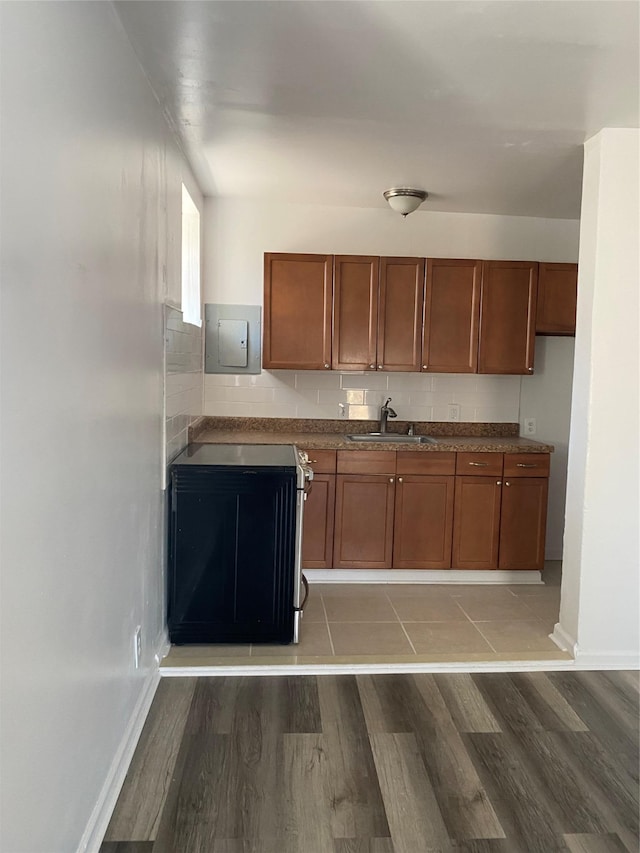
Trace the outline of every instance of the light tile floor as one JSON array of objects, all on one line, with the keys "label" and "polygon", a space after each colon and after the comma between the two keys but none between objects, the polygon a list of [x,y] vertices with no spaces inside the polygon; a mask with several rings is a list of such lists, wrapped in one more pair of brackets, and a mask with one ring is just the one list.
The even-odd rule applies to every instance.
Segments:
[{"label": "light tile floor", "polygon": [[162,663],[164,667],[225,666],[292,664],[474,662],[571,659],[548,637],[559,618],[561,563],[549,562],[543,574],[543,585],[313,584],[301,627],[301,642],[296,645],[232,645],[174,646]]}]

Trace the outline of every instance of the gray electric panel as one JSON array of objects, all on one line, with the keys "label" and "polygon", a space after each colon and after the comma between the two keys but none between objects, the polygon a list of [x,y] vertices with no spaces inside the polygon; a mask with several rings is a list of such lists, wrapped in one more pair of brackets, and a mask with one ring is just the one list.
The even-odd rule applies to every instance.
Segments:
[{"label": "gray electric panel", "polygon": [[205,373],[259,374],[261,370],[261,306],[205,304]]}]

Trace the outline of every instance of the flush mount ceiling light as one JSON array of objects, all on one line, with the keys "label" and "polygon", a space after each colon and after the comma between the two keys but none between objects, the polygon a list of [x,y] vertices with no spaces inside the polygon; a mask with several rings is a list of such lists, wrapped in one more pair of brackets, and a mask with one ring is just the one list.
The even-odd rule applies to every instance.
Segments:
[{"label": "flush mount ceiling light", "polygon": [[428,192],[414,188],[400,187],[402,188],[393,188],[386,191],[383,194],[391,209],[399,213],[404,217],[413,212],[423,203],[428,196]]}]

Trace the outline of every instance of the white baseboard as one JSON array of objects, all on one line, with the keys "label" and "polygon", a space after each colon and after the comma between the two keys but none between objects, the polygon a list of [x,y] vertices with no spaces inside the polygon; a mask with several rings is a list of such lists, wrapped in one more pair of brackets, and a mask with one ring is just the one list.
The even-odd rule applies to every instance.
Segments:
[{"label": "white baseboard", "polygon": [[549,636],[552,641],[562,650],[571,653],[574,658],[576,657],[577,644],[576,640],[563,629],[560,623],[556,623],[553,631]]},{"label": "white baseboard", "polygon": [[543,584],[540,571],[471,570],[409,570],[391,569],[387,570],[347,569],[305,569],[304,573],[310,583],[335,583],[428,584]]},{"label": "white baseboard", "polygon": [[590,652],[582,649],[577,641],[567,632],[563,628],[560,623],[556,623],[553,632],[548,636],[561,650],[570,652],[575,659],[576,669],[583,669],[615,670],[619,669],[640,670],[640,650],[636,651]]},{"label": "white baseboard", "polygon": [[594,653],[581,650],[578,644],[575,657],[577,666],[581,669],[614,670],[640,670],[640,652],[619,651],[608,653]]},{"label": "white baseboard", "polygon": [[123,734],[120,744],[109,769],[106,779],[77,849],[77,853],[98,853],[118,797],[160,680],[160,676],[157,666],[149,673],[133,712]]}]

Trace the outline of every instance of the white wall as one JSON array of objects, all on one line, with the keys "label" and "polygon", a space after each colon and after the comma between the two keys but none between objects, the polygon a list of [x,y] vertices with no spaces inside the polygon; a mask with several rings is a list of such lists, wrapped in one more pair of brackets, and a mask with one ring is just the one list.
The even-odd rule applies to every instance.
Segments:
[{"label": "white wall", "polygon": [[205,252],[205,301],[232,304],[262,304],[263,252],[312,252],[334,254],[366,254],[573,262],[577,260],[579,228],[578,221],[470,214],[437,213],[421,209],[404,219],[389,209],[370,209],[272,203],[207,198],[205,205],[205,230],[208,242]]},{"label": "white wall", "polygon": [[521,433],[524,434],[524,418],[536,418],[536,434],[532,438],[552,444],[555,449],[551,457],[551,469],[547,526],[546,559],[558,560],[562,558],[565,514],[566,479],[574,357],[574,337],[536,337],[535,374],[522,378],[520,401],[520,417]]},{"label": "white wall", "polygon": [[567,507],[561,613],[557,633],[577,646],[578,657],[589,662],[634,665],[640,664],[640,559],[639,536],[640,500],[639,396],[640,380],[639,311],[640,263],[638,253],[640,226],[640,130],[605,129],[586,143],[585,152],[578,288],[578,312],[567,490]]},{"label": "white wall", "polygon": [[[0,848],[8,853],[70,853],[77,850],[133,713],[156,667],[153,657],[163,640],[163,496],[161,491],[162,443],[163,336],[162,301],[176,288],[182,161],[110,3],[2,3],[2,198],[2,493],[1,659],[2,671],[2,811]],[[140,671],[133,668],[133,632],[138,623],[143,626],[143,659]]]}]

